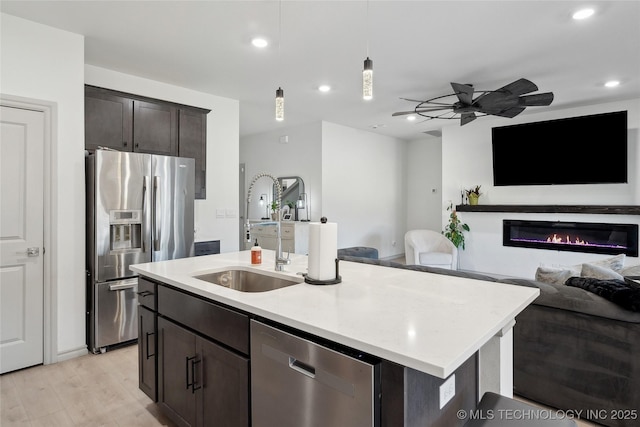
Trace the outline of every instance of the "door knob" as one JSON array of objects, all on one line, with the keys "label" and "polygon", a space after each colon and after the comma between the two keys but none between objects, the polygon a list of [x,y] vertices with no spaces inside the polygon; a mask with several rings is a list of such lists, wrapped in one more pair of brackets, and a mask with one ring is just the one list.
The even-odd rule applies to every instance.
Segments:
[{"label": "door knob", "polygon": [[29,247],[31,248],[27,248],[27,256],[31,257],[35,257],[39,256],[39,247]]}]

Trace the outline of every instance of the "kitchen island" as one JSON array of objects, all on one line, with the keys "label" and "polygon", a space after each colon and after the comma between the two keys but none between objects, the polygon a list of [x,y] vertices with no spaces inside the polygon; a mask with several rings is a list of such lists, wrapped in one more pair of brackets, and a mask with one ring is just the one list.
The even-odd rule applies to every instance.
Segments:
[{"label": "kitchen island", "polygon": [[[410,387],[434,381],[440,385],[472,360],[473,385],[476,400],[487,390],[511,396],[512,378],[512,330],[515,317],[539,295],[538,289],[358,263],[340,262],[341,284],[317,286],[304,283],[264,292],[249,293],[230,289],[195,278],[199,275],[236,267],[255,269],[265,274],[298,277],[307,270],[307,256],[293,254],[285,272],[274,272],[274,251],[263,250],[263,263],[258,266],[250,266],[250,253],[246,251],[136,265],[131,268],[143,277],[202,299],[294,331],[378,358],[389,366],[402,367],[401,378],[406,396]],[[436,409],[443,409],[442,397],[413,396],[425,402],[435,400]],[[407,419],[412,416],[404,413],[404,425],[413,425]],[[458,394],[459,388],[451,391],[453,396]],[[411,396],[402,406],[410,405]],[[380,395],[386,396],[384,387]]]}]

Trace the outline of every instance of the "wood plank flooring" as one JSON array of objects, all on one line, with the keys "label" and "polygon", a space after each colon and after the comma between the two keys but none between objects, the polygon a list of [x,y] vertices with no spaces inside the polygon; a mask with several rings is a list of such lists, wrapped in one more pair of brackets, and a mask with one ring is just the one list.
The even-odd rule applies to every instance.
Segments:
[{"label": "wood plank flooring", "polygon": [[[112,427],[151,427],[162,426],[175,427],[173,423],[161,414],[159,410],[144,393],[138,389],[137,346],[133,345],[113,350],[99,355],[91,354],[51,365],[34,367],[5,374],[0,376],[0,427],[41,427],[103,426]],[[597,424],[578,421],[579,427],[589,427]]]},{"label": "wood plank flooring", "polygon": [[50,365],[43,365],[9,373],[0,376],[0,426],[5,427],[22,426],[26,427],[53,426],[67,427],[74,426],[142,427],[151,426],[175,426],[172,422],[164,417],[159,410],[143,392],[138,389],[137,346],[133,345],[121,348],[98,355],[91,354]]}]

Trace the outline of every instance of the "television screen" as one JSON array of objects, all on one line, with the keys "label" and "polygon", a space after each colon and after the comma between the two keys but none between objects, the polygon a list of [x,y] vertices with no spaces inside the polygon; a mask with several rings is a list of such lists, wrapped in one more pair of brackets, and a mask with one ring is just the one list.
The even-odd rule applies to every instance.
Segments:
[{"label": "television screen", "polygon": [[492,128],[493,174],[495,186],[583,184],[627,183],[627,111],[616,112],[499,127]]}]

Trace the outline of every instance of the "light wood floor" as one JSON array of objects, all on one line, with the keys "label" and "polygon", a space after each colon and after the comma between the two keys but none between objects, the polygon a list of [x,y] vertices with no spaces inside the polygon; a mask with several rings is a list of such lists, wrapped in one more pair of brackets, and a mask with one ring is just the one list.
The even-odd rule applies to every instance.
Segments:
[{"label": "light wood floor", "polygon": [[173,426],[143,392],[138,389],[137,346],[133,345],[121,348],[98,355],[91,354],[46,366],[38,366],[6,374],[0,376],[0,427],[18,426],[58,426],[62,427],[87,426],[131,427],[136,426]]},{"label": "light wood floor", "polygon": [[[34,367],[6,374],[0,376],[0,427],[22,426],[27,427],[47,426],[58,427],[85,426],[136,427],[175,426],[172,422],[162,415],[156,405],[142,392],[138,389],[137,346],[133,345],[114,350],[98,355],[91,354],[51,365]],[[595,424],[579,421],[579,427],[595,426]]]}]

